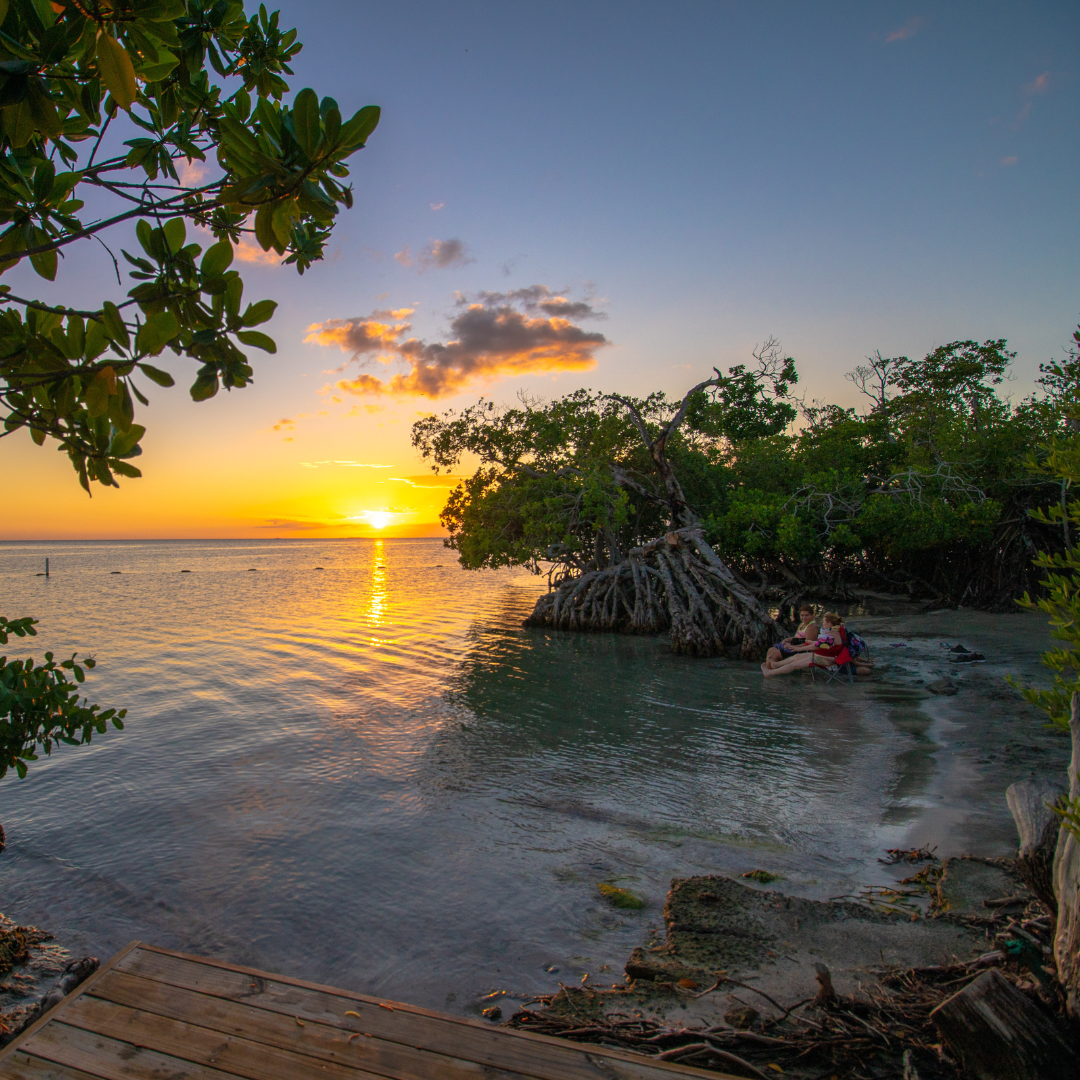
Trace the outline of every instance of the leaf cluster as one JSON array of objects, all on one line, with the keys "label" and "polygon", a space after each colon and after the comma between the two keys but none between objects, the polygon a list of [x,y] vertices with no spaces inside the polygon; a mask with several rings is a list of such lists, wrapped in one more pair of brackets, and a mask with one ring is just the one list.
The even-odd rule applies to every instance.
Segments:
[{"label": "leaf cluster", "polygon": [[[79,699],[80,685],[84,682],[86,671],[94,668],[95,662],[90,656],[80,662],[76,655],[58,662],[51,652],[45,652],[44,663],[0,657],[0,779],[13,767],[21,779],[27,774],[28,762],[39,760],[38,752],[49,755],[56,744],[77,745],[89,743],[94,733],[104,734],[109,724],[122,729],[126,710],[103,709]],[[10,635],[21,638],[37,635],[31,618],[9,619],[0,616],[0,645],[7,645]]]},{"label": "leaf cluster", "polygon": [[[363,147],[379,120],[379,108],[366,105],[345,121],[336,102],[305,87],[286,105],[291,60],[303,46],[262,5],[250,19],[238,0],[0,0],[0,275],[27,259],[39,277],[53,281],[66,248],[125,223],[134,223],[140,251],[123,253],[135,284],[121,301],[88,312],[13,295],[9,286],[0,286],[0,436],[26,429],[39,445],[52,438],[68,454],[84,488],[140,475],[133,464],[145,427],[134,422],[135,402],[148,403],[134,376],[170,387],[174,376],[149,361],[166,349],[197,364],[190,392],[196,401],[248,384],[254,375],[243,346],[274,352],[274,341],[255,327],[271,318],[275,305],[268,300],[242,306],[243,282],[232,264],[234,247],[248,236],[302,273],[323,256],[339,208],[353,205],[347,158]],[[86,192],[114,201],[116,213],[84,218]],[[184,183],[178,167],[198,161],[214,178]],[[215,238],[206,251],[186,238],[189,224],[207,230]]]}]

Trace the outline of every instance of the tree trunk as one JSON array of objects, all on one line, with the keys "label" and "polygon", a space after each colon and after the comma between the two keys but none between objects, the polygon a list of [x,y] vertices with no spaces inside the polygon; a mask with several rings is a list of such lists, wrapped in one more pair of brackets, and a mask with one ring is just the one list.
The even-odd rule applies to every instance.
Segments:
[{"label": "tree trunk", "polygon": [[[1066,828],[1060,828],[1053,866],[1053,882],[1057,903],[1057,926],[1054,941],[1054,955],[1058,978],[1067,995],[1067,1009],[1073,1020],[1080,1020],[1080,840]],[[1072,742],[1072,757],[1068,772],[1070,784],[1069,795],[1073,800],[1080,796],[1080,692],[1072,695],[1070,727]]]},{"label": "tree trunk", "polygon": [[1056,920],[1057,906],[1053,882],[1053,866],[1060,824],[1060,820],[1051,807],[1063,793],[1062,785],[1041,777],[1016,783],[1007,788],[1006,797],[1020,836],[1017,870],[1022,881],[1046,906]]},{"label": "tree trunk", "polygon": [[962,1064],[965,1074],[981,1080],[1041,1080],[1051,1077],[1069,1080],[1078,1076],[1077,1058],[1050,1017],[1033,1001],[1009,982],[998,969],[991,969],[933,1010],[930,1015],[950,1051]]},{"label": "tree trunk", "polygon": [[706,543],[700,525],[690,525],[631,550],[626,559],[612,567],[570,578],[539,599],[526,625],[570,630],[654,633],[669,629],[674,652],[702,656],[735,653],[744,659],[758,658],[785,633],[754,592],[741,582]]}]

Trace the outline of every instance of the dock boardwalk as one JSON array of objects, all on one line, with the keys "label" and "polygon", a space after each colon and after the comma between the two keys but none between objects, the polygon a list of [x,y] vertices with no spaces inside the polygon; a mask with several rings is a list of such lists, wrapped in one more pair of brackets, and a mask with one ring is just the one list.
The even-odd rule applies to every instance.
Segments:
[{"label": "dock boardwalk", "polygon": [[649,1059],[641,1056],[507,1029],[204,958],[195,957],[135,942],[129,945],[0,1053],[0,1080],[227,1080],[236,1076],[256,1080],[370,1080],[386,1077],[407,1080],[668,1080],[675,1076],[719,1078],[724,1074]]}]

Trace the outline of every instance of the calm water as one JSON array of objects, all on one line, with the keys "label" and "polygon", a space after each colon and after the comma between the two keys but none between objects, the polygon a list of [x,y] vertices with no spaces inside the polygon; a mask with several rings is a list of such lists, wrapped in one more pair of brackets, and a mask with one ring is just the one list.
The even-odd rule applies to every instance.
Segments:
[{"label": "calm water", "polygon": [[[8,644],[8,655],[92,652],[101,664],[87,683],[92,701],[129,708],[127,728],[33,765],[28,779],[0,781],[0,814],[10,845],[0,861],[2,910],[48,928],[73,952],[107,956],[133,938],[438,1008],[469,1009],[493,987],[533,993],[622,962],[656,924],[671,875],[767,868],[784,873],[786,890],[824,897],[873,878],[881,849],[899,842],[924,809],[928,745],[917,708],[781,680],[765,684],[751,665],[673,658],[662,639],[557,635],[520,628],[543,584],[524,573],[467,574],[437,540],[0,544],[0,613],[40,619],[38,639]],[[598,881],[616,881],[649,898],[644,912],[615,912],[597,897]],[[34,577],[48,554],[51,578]]]}]

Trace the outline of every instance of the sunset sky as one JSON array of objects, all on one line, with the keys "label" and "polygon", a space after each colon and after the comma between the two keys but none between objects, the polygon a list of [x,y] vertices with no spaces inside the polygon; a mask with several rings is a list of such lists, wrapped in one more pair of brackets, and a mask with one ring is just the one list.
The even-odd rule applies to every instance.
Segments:
[{"label": "sunset sky", "polygon": [[[5,490],[0,539],[433,535],[448,487],[416,458],[408,438],[414,419],[487,397],[510,402],[520,390],[549,397],[583,386],[641,395],[660,388],[677,396],[712,368],[746,361],[755,344],[774,334],[799,363],[801,393],[853,405],[858,395],[842,376],[872,351],[918,356],[951,339],[1005,337],[1019,353],[1011,393],[1029,393],[1040,362],[1061,357],[1079,318],[1080,12],[1075,3],[616,3],[353,3],[346,0],[289,0],[281,17],[305,42],[292,84],[336,97],[347,116],[364,104],[381,104],[383,119],[367,148],[351,160],[357,206],[341,215],[327,259],[302,276],[247,248],[246,299],[275,298],[281,306],[266,330],[279,342],[276,356],[254,353],[255,385],[196,405],[186,397],[195,364],[170,358],[176,389],[150,389],[141,479],[85,497],[64,455],[21,434],[0,441]],[[85,307],[123,296],[100,244],[73,248],[52,287],[22,267],[4,276],[16,292]],[[134,246],[121,228],[107,238],[113,247]]]}]

